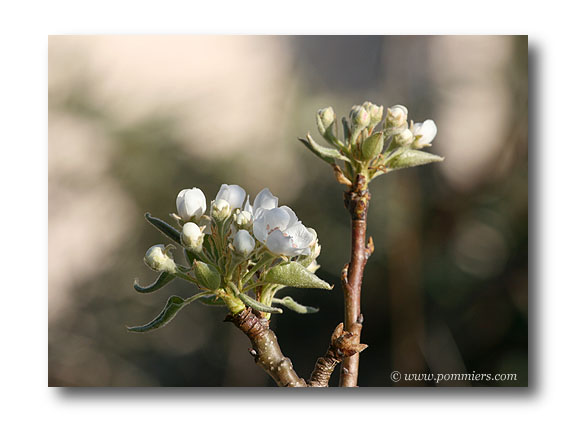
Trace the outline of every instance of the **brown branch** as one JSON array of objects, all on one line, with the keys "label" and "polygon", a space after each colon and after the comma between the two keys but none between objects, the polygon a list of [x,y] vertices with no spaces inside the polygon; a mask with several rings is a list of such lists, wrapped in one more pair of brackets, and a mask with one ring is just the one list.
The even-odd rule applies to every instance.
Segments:
[{"label": "brown branch", "polygon": [[257,311],[248,308],[235,315],[229,314],[224,321],[231,321],[250,339],[253,349],[250,350],[251,355],[255,357],[255,362],[267,372],[274,380],[278,386],[285,387],[307,387],[306,381],[298,376],[292,365],[291,360],[283,355],[274,332],[269,327],[269,322],[266,318],[261,318]]},{"label": "brown branch", "polygon": [[[351,247],[351,262],[346,266],[342,276],[342,285],[344,293],[345,307],[345,319],[344,330],[356,335],[355,339],[359,344],[363,320],[361,312],[361,290],[364,267],[368,258],[374,250],[373,242],[366,243],[366,225],[367,211],[370,199],[365,176],[359,174],[350,188],[345,194],[345,205],[350,213],[352,226]],[[347,387],[353,387],[357,386],[359,359],[359,353],[343,360],[340,376],[340,386]]]},{"label": "brown branch", "polygon": [[324,356],[320,357],[316,362],[315,367],[308,382],[309,387],[327,387],[332,373],[337,365],[345,358],[359,353],[367,347],[367,345],[359,343],[357,335],[343,330],[343,323],[340,323],[333,332],[330,344]]}]

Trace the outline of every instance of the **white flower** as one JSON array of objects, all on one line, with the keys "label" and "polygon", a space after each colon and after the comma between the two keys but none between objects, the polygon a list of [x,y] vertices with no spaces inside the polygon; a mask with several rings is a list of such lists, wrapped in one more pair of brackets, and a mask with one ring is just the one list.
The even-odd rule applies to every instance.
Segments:
[{"label": "white flower", "polygon": [[408,111],[406,107],[402,105],[395,105],[387,110],[386,120],[385,127],[400,127],[404,125],[407,121]]},{"label": "white flower", "polygon": [[181,235],[181,239],[183,244],[186,248],[198,253],[202,250],[203,243],[204,237],[203,229],[193,222],[189,222],[184,224]]},{"label": "white flower", "polygon": [[430,146],[437,133],[437,129],[436,125],[433,120],[428,119],[421,123],[417,123],[412,126],[411,130],[415,137],[421,136],[414,141],[413,146],[418,149],[426,146]]},{"label": "white flower", "polygon": [[300,222],[293,211],[288,206],[284,206],[277,208],[267,209],[261,208],[255,211],[258,213],[255,217],[253,229],[255,237],[267,247],[272,252],[279,255],[293,256],[302,255],[309,255],[311,243],[315,240],[315,236]]},{"label": "white flower", "polygon": [[202,216],[206,209],[206,199],[202,191],[196,187],[191,189],[185,189],[180,192],[177,197],[176,202],[177,211],[180,218],[184,221],[189,221],[193,219],[196,219]]},{"label": "white flower", "polygon": [[169,252],[169,247],[166,247],[162,244],[158,244],[153,246],[149,248],[145,255],[144,260],[149,267],[155,271],[162,272],[177,273],[177,267]]},{"label": "white flower", "polygon": [[222,185],[215,199],[216,200],[222,199],[227,201],[230,205],[231,210],[242,208],[246,194],[245,190],[241,187],[237,185],[232,185],[222,184]]},{"label": "white flower", "polygon": [[223,221],[231,215],[231,207],[229,202],[223,199],[217,199],[212,201],[211,208],[211,214],[214,219],[218,221]]},{"label": "white flower", "polygon": [[233,245],[236,252],[243,257],[247,257],[251,254],[255,247],[255,241],[248,231],[242,229],[238,231],[234,237],[233,241]]}]

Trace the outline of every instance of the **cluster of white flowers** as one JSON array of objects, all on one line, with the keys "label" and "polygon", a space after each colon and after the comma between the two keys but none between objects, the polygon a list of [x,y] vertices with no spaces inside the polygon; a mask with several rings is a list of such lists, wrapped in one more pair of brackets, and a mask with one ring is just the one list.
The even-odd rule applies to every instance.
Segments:
[{"label": "cluster of white flowers", "polygon": [[[242,256],[249,256],[256,247],[256,240],[266,247],[272,254],[293,257],[301,255],[309,255],[311,246],[317,241],[315,232],[305,227],[298,219],[293,210],[286,206],[278,206],[278,198],[272,194],[268,188],[262,190],[257,194],[252,205],[244,189],[240,186],[223,184],[215,198],[211,203],[211,217],[217,221],[223,221],[232,216],[235,231],[232,243],[235,250]],[[201,250],[204,234],[211,230],[209,223],[211,219],[204,215],[206,211],[206,198],[203,192],[197,188],[183,190],[178,194],[176,202],[179,218],[183,225],[182,238],[184,246],[192,250]]]},{"label": "cluster of white flowers", "polygon": [[411,121],[409,127],[407,123],[408,119],[408,109],[402,105],[395,105],[387,110],[385,125],[388,128],[398,128],[403,129],[396,137],[396,141],[401,145],[410,145],[414,148],[419,149],[430,146],[437,133],[437,128],[435,122],[429,118],[422,123],[415,123]]}]

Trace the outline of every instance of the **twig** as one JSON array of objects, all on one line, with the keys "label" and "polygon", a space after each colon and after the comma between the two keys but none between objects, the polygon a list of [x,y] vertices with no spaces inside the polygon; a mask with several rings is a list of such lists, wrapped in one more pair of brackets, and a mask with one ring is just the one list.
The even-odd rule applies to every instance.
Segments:
[{"label": "twig", "polygon": [[337,365],[345,358],[359,353],[368,346],[364,344],[359,344],[357,335],[343,330],[343,323],[340,323],[333,332],[330,344],[324,356],[317,359],[315,367],[307,384],[311,387],[327,387],[332,373]]},{"label": "twig", "polygon": [[[355,339],[359,344],[363,320],[361,309],[361,290],[364,267],[368,258],[374,250],[373,242],[366,243],[366,225],[367,211],[370,199],[365,176],[359,174],[350,188],[345,194],[345,205],[350,213],[352,226],[351,247],[351,259],[343,271],[342,277],[345,305],[345,317],[344,330],[356,335]],[[357,386],[359,360],[359,355],[355,354],[343,360],[340,376],[340,386],[347,387],[353,387]]]}]

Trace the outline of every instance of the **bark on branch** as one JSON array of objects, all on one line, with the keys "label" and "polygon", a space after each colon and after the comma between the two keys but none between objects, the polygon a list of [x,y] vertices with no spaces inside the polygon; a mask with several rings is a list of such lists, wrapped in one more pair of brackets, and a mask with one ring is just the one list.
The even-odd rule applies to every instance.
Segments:
[{"label": "bark on branch", "polygon": [[275,334],[269,327],[269,321],[256,314],[250,307],[235,315],[228,315],[225,320],[233,322],[241,331],[247,335],[251,342],[253,347],[250,351],[251,355],[255,358],[255,362],[267,372],[274,380],[278,386],[285,387],[307,387],[306,381],[298,376],[292,365],[290,359],[284,356],[279,345]]},{"label": "bark on branch", "polygon": [[365,349],[368,345],[360,344],[355,334],[344,331],[342,323],[334,330],[329,347],[325,355],[317,360],[316,365],[308,383],[296,373],[289,358],[283,355],[274,332],[269,327],[269,321],[261,317],[257,311],[248,308],[235,315],[229,314],[224,321],[231,321],[249,338],[252,344],[251,355],[255,358],[255,362],[267,372],[280,387],[328,387],[328,382],[335,367],[345,358],[358,353]]},{"label": "bark on branch", "polygon": [[[345,205],[350,214],[352,226],[351,247],[351,258],[350,263],[346,265],[342,273],[342,282],[345,304],[345,316],[344,329],[356,335],[355,339],[359,344],[363,320],[361,309],[361,289],[364,269],[367,260],[375,248],[371,239],[366,246],[366,225],[367,213],[370,197],[365,177],[360,173],[344,196]],[[345,359],[342,364],[340,378],[340,386],[347,387],[353,387],[357,386],[359,355],[357,354]]]}]

